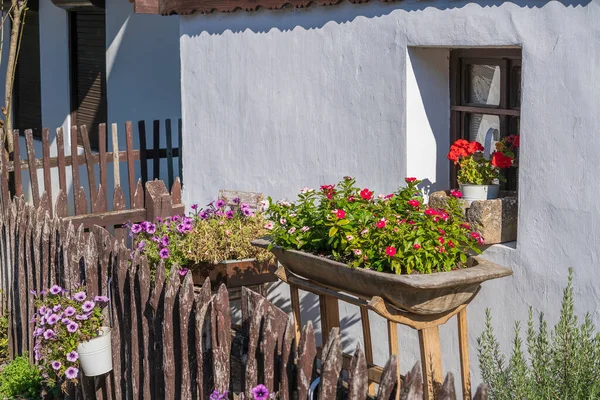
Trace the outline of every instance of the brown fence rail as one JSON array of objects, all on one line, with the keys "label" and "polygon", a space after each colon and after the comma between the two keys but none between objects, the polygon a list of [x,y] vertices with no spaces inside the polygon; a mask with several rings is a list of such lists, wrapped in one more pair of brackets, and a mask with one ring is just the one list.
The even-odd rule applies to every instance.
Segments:
[{"label": "brown fence rail", "polygon": [[[154,281],[146,258],[136,253],[131,257],[128,249],[101,227],[94,227],[86,233],[81,224],[76,230],[72,223],[65,224],[59,217],[51,218],[46,209],[25,203],[23,199],[16,198],[0,212],[0,283],[9,300],[0,311],[9,312],[9,343],[11,356],[31,351],[33,346],[32,326],[28,320],[34,312],[30,290],[42,290],[56,283],[69,290],[85,282],[91,295],[109,295],[112,320],[113,371],[101,378],[81,377],[81,386],[68,388],[70,399],[208,399],[212,390],[229,390],[245,394],[241,398],[251,399],[251,388],[261,382],[271,391],[278,391],[280,400],[307,399],[311,384],[319,375],[318,398],[323,400],[343,397],[350,400],[365,399],[368,387],[366,358],[359,346],[343,372],[342,338],[337,327],[329,334],[319,361],[312,322],[303,327],[300,341],[296,343],[293,319],[260,295],[244,288],[241,301],[242,324],[233,332],[227,288],[223,286],[213,295],[208,279],[201,288],[194,287],[191,274],[181,277],[175,267],[167,277],[163,263],[157,266]],[[423,386],[418,366],[401,383],[398,359],[394,356],[385,364],[377,399],[421,399]],[[455,399],[453,379],[449,374],[436,399]],[[475,399],[487,399],[485,388],[480,388]]]}]

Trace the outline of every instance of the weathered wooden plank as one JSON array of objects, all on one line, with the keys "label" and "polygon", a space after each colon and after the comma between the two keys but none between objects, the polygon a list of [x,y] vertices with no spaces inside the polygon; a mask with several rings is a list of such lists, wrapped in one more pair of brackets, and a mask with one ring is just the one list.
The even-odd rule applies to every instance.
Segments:
[{"label": "weathered wooden plank", "polygon": [[488,398],[488,389],[487,385],[483,384],[480,384],[477,389],[475,396],[473,399],[474,400],[487,400]]},{"label": "weathered wooden plank", "polygon": [[450,371],[446,376],[446,377],[443,383],[439,389],[436,396],[436,400],[457,400],[457,396],[456,394],[454,382],[454,376]]},{"label": "weathered wooden plank", "polygon": [[231,327],[231,321],[229,305],[229,300],[227,288],[222,284],[213,298],[212,303],[213,306],[211,320],[211,335],[212,339],[214,378],[215,380],[214,385],[216,390],[223,392],[229,389],[230,367],[231,337],[230,329]]},{"label": "weathered wooden plank", "polygon": [[63,128],[59,127],[56,131],[57,145],[57,161],[59,181],[59,187],[65,194],[67,190],[66,177],[66,168],[64,146],[64,137]]},{"label": "weathered wooden plank", "polygon": [[[193,348],[190,348],[190,344],[194,342],[189,340],[194,338],[194,333],[195,329],[192,329],[195,325],[191,319],[196,317],[192,312],[194,301],[194,288],[192,274],[188,273],[185,277],[180,288],[179,299],[180,338],[179,343],[180,365],[179,363],[181,381],[177,385],[180,389],[179,398],[186,400],[192,399],[192,392],[195,388],[196,384],[191,380],[190,363],[190,355],[194,354]],[[224,332],[229,332],[231,322],[226,320],[224,322],[230,324],[225,326]],[[226,309],[228,316],[229,314],[229,308]],[[229,302],[227,300],[227,307]]]},{"label": "weathered wooden plank", "polygon": [[[49,204],[52,205],[52,185],[51,178],[50,155],[50,149],[49,128],[42,128],[42,145],[43,165],[44,187],[44,192],[47,193],[48,197],[50,201]],[[51,206],[47,209],[52,217],[52,208]]]},{"label": "weathered wooden plank", "polygon": [[33,139],[33,134],[31,129],[27,129],[25,132],[26,145],[27,151],[29,168],[30,182],[33,202],[36,209],[39,205],[39,198],[40,194],[38,181],[37,170],[35,166],[35,149]]},{"label": "weathered wooden plank", "polygon": [[135,184],[135,161],[133,153],[132,125],[131,121],[126,121],[126,141],[127,163],[128,178],[129,190],[130,204],[134,204]]},{"label": "weathered wooden plank", "polygon": [[140,257],[139,252],[136,251],[129,270],[129,275],[127,281],[129,288],[129,308],[127,312],[129,315],[129,324],[131,336],[129,341],[130,345],[130,362],[132,391],[134,398],[142,399],[140,360],[140,349],[138,323],[139,314],[138,313],[138,302],[139,298],[135,286],[135,278],[140,261]]},{"label": "weathered wooden plank", "polygon": [[29,319],[27,314],[26,301],[27,294],[26,283],[26,265],[31,265],[31,251],[28,250],[32,244],[31,240],[32,230],[32,223],[30,224],[33,212],[32,208],[27,204],[22,204],[18,216],[18,243],[17,247],[18,255],[18,264],[14,276],[16,280],[14,285],[15,295],[13,306],[15,314],[19,316],[17,331],[19,335],[17,339],[17,353],[21,354],[27,351],[27,339],[28,335],[27,328]]},{"label": "weathered wooden plank", "polygon": [[406,374],[401,390],[400,397],[401,400],[423,400],[423,385],[422,370],[421,363],[417,362],[413,367],[411,371]]},{"label": "weathered wooden plank", "polygon": [[167,155],[167,159],[168,181],[168,186],[170,187],[174,184],[173,161],[173,148],[172,141],[171,120],[166,118],[165,123],[166,135]]},{"label": "weathered wooden plank", "polygon": [[199,400],[209,400],[209,394],[214,386],[213,382],[212,363],[211,364],[212,357],[206,357],[210,353],[203,351],[206,349],[205,342],[210,341],[212,336],[211,329],[211,321],[212,299],[207,302],[201,303],[196,300],[195,331],[195,337],[197,338],[195,342],[196,358],[196,389]]},{"label": "weathered wooden plank", "polygon": [[174,151],[174,156],[179,158],[178,159],[178,173],[179,179],[182,185],[183,185],[183,168],[182,145],[182,120],[180,117],[178,120],[178,146]]},{"label": "weathered wooden plank", "polygon": [[[131,210],[119,209],[113,211],[94,213],[96,214],[89,214],[74,216],[69,216],[64,218],[65,222],[71,222],[75,225],[83,224],[85,228],[90,228],[95,225],[106,226],[121,225],[125,221],[140,221],[144,219],[146,214],[145,209],[141,208]],[[102,199],[98,199],[99,203]]]},{"label": "weathered wooden plank", "polygon": [[114,187],[120,186],[120,165],[119,153],[118,128],[117,124],[113,122],[112,127],[112,147],[113,165],[113,169]]},{"label": "weathered wooden plank", "polygon": [[290,286],[290,297],[292,309],[292,314],[294,318],[295,325],[296,331],[296,339],[297,343],[300,343],[302,322],[301,315],[299,295],[299,291],[298,287],[294,286]]},{"label": "weathered wooden plank", "polygon": [[[106,191],[104,186],[100,185],[95,199],[92,204],[93,204],[92,209],[94,213],[107,213],[107,204]],[[92,218],[87,218],[88,221],[95,218],[95,216],[89,216]],[[94,222],[94,225],[98,224]]]},{"label": "weathered wooden plank", "polygon": [[107,159],[106,148],[107,144],[106,127],[106,123],[101,123],[98,128],[98,132],[99,136],[98,141],[98,160],[99,168],[100,186],[107,189]]},{"label": "weathered wooden plank", "polygon": [[172,203],[173,205],[177,205],[182,203],[181,194],[182,189],[179,177],[177,177],[171,188],[171,193]]},{"label": "weathered wooden plank", "polygon": [[338,299],[332,296],[326,295],[320,295],[319,300],[323,341],[325,343],[328,339],[328,335],[330,331],[334,328],[339,328],[340,324],[339,310]]},{"label": "weathered wooden plank", "polygon": [[142,184],[145,184],[148,180],[147,154],[147,148],[146,133],[145,122],[145,120],[138,121],[138,133],[140,149],[139,148],[140,154],[140,165]]},{"label": "weathered wooden plank", "polygon": [[67,196],[64,190],[61,188],[57,196],[56,203],[55,201],[54,215],[58,217],[64,217],[68,215],[68,211]]},{"label": "weathered wooden plank", "polygon": [[13,164],[15,165],[14,172],[15,196],[23,196],[22,186],[22,182],[20,152],[20,139],[18,130],[15,130],[12,132],[13,136]]},{"label": "weathered wooden plank", "polygon": [[351,361],[348,380],[348,400],[365,400],[367,396],[368,388],[367,362],[364,354],[359,344],[358,344]]},{"label": "weathered wooden plank", "polygon": [[[97,196],[97,192],[96,179],[94,169],[94,159],[93,161],[91,146],[86,126],[82,125],[80,129],[81,136],[84,149],[84,153],[86,161],[87,173],[88,177],[89,189],[91,203],[93,206],[95,200]],[[92,213],[94,211],[92,207]]]},{"label": "weathered wooden plank", "polygon": [[75,214],[82,214],[87,212],[81,209],[81,202],[78,203],[77,193],[80,186],[79,173],[79,161],[77,156],[78,154],[78,130],[77,126],[71,126],[71,153],[72,163],[71,167],[72,171],[73,186],[73,190],[75,209]]},{"label": "weathered wooden plank", "polygon": [[282,346],[281,357],[281,364],[280,377],[281,377],[279,393],[279,400],[290,400],[292,397],[292,388],[290,384],[291,378],[291,374],[294,368],[295,350],[294,352],[295,328],[293,318],[288,317]]},{"label": "weathered wooden plank", "polygon": [[471,389],[470,370],[468,344],[468,333],[466,308],[457,313],[457,317],[459,344],[460,359],[463,399],[467,400],[471,399]]},{"label": "weathered wooden plank", "polygon": [[265,298],[259,300],[255,307],[254,313],[250,322],[248,344],[248,357],[245,368],[245,377],[243,390],[250,399],[251,394],[251,389],[257,385],[258,381],[258,370],[257,351],[259,346],[261,329],[263,318],[268,312],[268,305]]},{"label": "weathered wooden plank", "polygon": [[144,207],[144,192],[141,180],[138,179],[133,195],[133,199],[130,208],[133,209],[143,209]]},{"label": "weathered wooden plank", "polygon": [[[124,210],[126,207],[125,203],[125,199],[122,191],[120,185],[116,185],[114,189],[113,198],[113,211],[119,211]],[[124,228],[120,227],[115,227],[114,233],[117,240],[121,242],[124,240],[126,233]]]},{"label": "weathered wooden plank", "polygon": [[158,180],[146,182],[146,192],[145,203],[147,211],[146,219],[150,221],[155,221],[158,217],[165,218],[172,215],[172,199],[167,190],[163,182]]},{"label": "weathered wooden plank", "polygon": [[[180,277],[176,266],[173,266],[170,271],[166,286],[164,297],[164,321],[162,326],[163,330],[163,367],[164,371],[174,371],[176,364],[173,337],[172,333],[174,329],[174,307],[180,285]],[[165,399],[170,400],[174,399],[176,395],[175,378],[175,374],[167,373],[164,378]]]},{"label": "weathered wooden plank", "polygon": [[442,383],[442,365],[440,344],[439,331],[439,326],[418,330],[421,360],[423,360],[423,375],[428,389],[424,394],[425,400],[434,400],[434,388]]},{"label": "weathered wooden plank", "polygon": [[141,398],[147,399],[151,399],[151,360],[151,352],[154,345],[151,341],[150,331],[152,322],[151,310],[148,303],[150,298],[150,284],[151,280],[150,271],[150,267],[146,258],[141,257],[135,280],[136,286],[136,293],[139,293],[139,301],[141,313],[140,323],[142,334],[140,338],[140,359],[142,364],[141,371]]},{"label": "weathered wooden plank", "polygon": [[153,151],[154,149],[153,158],[153,179],[160,179],[160,163],[159,154],[157,151],[160,147],[160,120],[153,120]]},{"label": "weathered wooden plank", "polygon": [[336,327],[331,329],[326,344],[324,345],[322,355],[323,361],[321,377],[321,381],[319,385],[319,398],[324,399],[332,399],[336,398],[336,394],[338,389],[339,377],[342,366],[342,342],[339,328]]},{"label": "weathered wooden plank", "polygon": [[314,374],[316,355],[317,355],[316,344],[312,321],[309,321],[303,328],[301,337],[298,348],[298,364],[297,375],[298,399],[303,399],[307,398],[312,378]]},{"label": "weathered wooden plank", "polygon": [[[2,210],[8,210],[10,203],[10,198],[9,185],[8,179],[0,179],[0,184],[2,199]],[[0,162],[1,160],[0,170],[3,177],[8,177],[8,152],[4,150],[0,151],[0,152]],[[5,137],[4,130],[0,128],[0,149],[6,149],[5,148]]]},{"label": "weathered wooden plank", "polygon": [[83,187],[79,186],[80,187],[74,188],[75,198],[75,206],[76,214],[80,215],[83,214],[87,214],[88,212],[88,205],[87,198],[85,194],[85,191]]},{"label": "weathered wooden plank", "polygon": [[87,292],[94,297],[101,294],[99,282],[102,277],[98,276],[98,266],[99,262],[98,257],[98,248],[97,239],[92,231],[87,235],[87,241],[83,255],[85,263],[85,279]]},{"label": "weathered wooden plank", "polygon": [[[360,307],[361,320],[363,337],[364,345],[364,353],[366,361],[368,365],[373,365],[373,348],[371,335],[370,322],[369,312],[367,307]],[[375,386],[374,382],[369,382],[368,394],[374,396],[375,392]]]},{"label": "weathered wooden plank", "polygon": [[286,326],[289,318],[287,314],[283,312],[266,300],[264,301],[269,310],[265,316],[264,327],[261,337],[260,348],[263,358],[263,373],[264,377],[263,382],[270,392],[276,391],[277,385],[275,378],[276,372],[277,358],[281,353],[281,348],[284,338]]},{"label": "weathered wooden plank", "polygon": [[400,378],[399,370],[398,359],[396,355],[391,355],[384,367],[383,375],[380,383],[377,398],[379,400],[389,400],[396,399],[395,392],[399,390],[399,386]]}]

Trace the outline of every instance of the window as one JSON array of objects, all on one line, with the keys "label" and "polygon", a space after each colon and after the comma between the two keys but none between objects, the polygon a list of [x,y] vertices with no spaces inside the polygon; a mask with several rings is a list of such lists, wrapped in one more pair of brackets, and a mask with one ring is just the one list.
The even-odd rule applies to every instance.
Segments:
[{"label": "window", "polygon": [[[477,141],[484,145],[486,134],[490,128],[497,129],[501,138],[514,134],[520,134],[521,72],[521,49],[458,49],[451,51],[450,64],[451,124],[451,142],[461,138],[473,141]],[[518,181],[518,161],[506,173],[507,182],[502,187],[508,190],[516,190]],[[451,181],[453,186],[457,186],[456,169],[453,165],[451,169]]]},{"label": "window", "polygon": [[92,149],[98,149],[98,124],[105,123],[107,119],[106,76],[105,14],[103,9],[97,8],[91,8],[87,11],[70,11],[71,92],[72,124],[78,126],[86,125]]}]

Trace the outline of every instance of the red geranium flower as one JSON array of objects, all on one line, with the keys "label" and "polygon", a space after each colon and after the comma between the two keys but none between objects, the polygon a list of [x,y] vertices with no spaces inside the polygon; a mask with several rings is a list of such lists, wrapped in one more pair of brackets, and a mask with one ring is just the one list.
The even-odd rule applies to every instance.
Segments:
[{"label": "red geranium flower", "polygon": [[417,180],[417,178],[415,177],[406,177],[405,180],[406,183],[411,183]]},{"label": "red geranium flower", "polygon": [[468,150],[469,154],[473,154],[479,151],[484,151],[484,147],[478,142],[476,141],[472,141],[474,142],[469,143]]},{"label": "red geranium flower", "polygon": [[495,151],[492,156],[491,163],[491,164],[496,167],[501,168],[507,168],[511,166],[513,161],[512,157],[506,155],[501,152]]},{"label": "red geranium flower", "polygon": [[393,257],[396,253],[396,251],[395,247],[391,246],[387,246],[385,251],[386,253],[389,257]]},{"label": "red geranium flower", "polygon": [[414,200],[408,200],[408,205],[409,205],[416,208],[420,206],[420,202],[417,200],[412,199]]},{"label": "red geranium flower", "polygon": [[360,191],[360,195],[362,199],[367,200],[367,201],[372,199],[374,191],[369,191],[369,189],[368,188],[364,188],[364,189]]}]

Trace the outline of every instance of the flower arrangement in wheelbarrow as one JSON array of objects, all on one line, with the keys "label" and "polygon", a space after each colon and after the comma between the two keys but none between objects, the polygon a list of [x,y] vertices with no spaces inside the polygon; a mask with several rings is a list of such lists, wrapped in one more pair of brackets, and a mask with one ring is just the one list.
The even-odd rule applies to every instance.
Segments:
[{"label": "flower arrangement in wheelbarrow", "polygon": [[254,241],[254,245],[270,249],[287,272],[342,291],[367,298],[378,296],[388,300],[397,307],[423,314],[443,312],[456,307],[472,297],[483,280],[509,275],[511,271],[476,257],[485,241],[466,221],[459,199],[462,195],[459,191],[452,191],[446,209],[436,209],[427,205],[418,186],[421,181],[415,178],[405,178],[406,185],[392,193],[376,195],[369,187],[357,187],[354,177],[346,177],[335,185],[324,185],[318,190],[307,188],[301,190],[295,203],[285,201],[271,202],[266,214],[270,221],[264,226],[271,231],[267,238]]},{"label": "flower arrangement in wheelbarrow", "polygon": [[192,212],[188,215],[174,216],[152,222],[146,221],[129,226],[134,243],[134,248],[146,256],[152,266],[156,266],[163,259],[167,274],[173,266],[177,265],[180,275],[185,276],[190,269],[195,274],[203,271],[213,270],[218,263],[234,260],[252,260],[258,264],[271,263],[273,258],[269,252],[251,245],[249,241],[265,235],[268,231],[264,228],[265,220],[260,210],[253,211],[248,204],[241,202],[239,198],[234,198],[229,206],[221,199],[212,202],[202,209],[196,204],[191,206]]},{"label": "flower arrangement in wheelbarrow", "polygon": [[109,300],[106,296],[97,296],[91,297],[82,285],[71,294],[56,284],[50,288],[39,293],[32,291],[35,298],[34,304],[36,311],[31,320],[34,324],[34,358],[39,364],[44,378],[49,387],[60,385],[61,389],[65,392],[67,382],[78,383],[80,366],[86,376],[94,376],[109,372],[112,368],[110,329],[103,325],[102,309],[108,304]]}]

